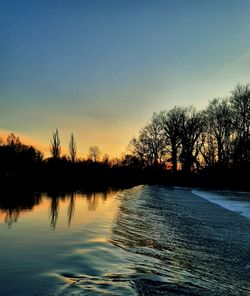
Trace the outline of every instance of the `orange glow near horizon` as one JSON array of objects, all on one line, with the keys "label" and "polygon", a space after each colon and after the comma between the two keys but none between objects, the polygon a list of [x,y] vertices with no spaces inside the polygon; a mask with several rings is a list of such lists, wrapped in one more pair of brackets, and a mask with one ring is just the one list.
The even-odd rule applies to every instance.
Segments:
[{"label": "orange glow near horizon", "polygon": [[[108,133],[105,134],[103,133],[99,135],[95,134],[93,137],[93,135],[87,139],[89,143],[88,147],[85,142],[76,137],[77,147],[77,157],[81,159],[84,158],[84,159],[88,157],[88,149],[92,146],[96,145],[100,148],[101,152],[101,159],[107,153],[111,158],[116,157],[121,157],[127,150],[128,142],[126,145],[126,139],[124,143],[112,141],[112,135]],[[26,145],[30,145],[43,152],[45,157],[50,157],[50,137],[48,140],[48,144],[44,141],[32,138],[34,137],[19,132],[0,129],[0,137],[5,143],[7,137],[10,133],[14,133],[19,138],[22,143]],[[59,131],[61,142],[61,154],[68,156],[68,144],[67,139],[64,134]],[[92,141],[92,138],[99,138],[99,141]],[[129,135],[124,135],[125,139],[129,138]],[[84,145],[86,147],[83,149]],[[119,137],[122,139],[122,136]]]}]

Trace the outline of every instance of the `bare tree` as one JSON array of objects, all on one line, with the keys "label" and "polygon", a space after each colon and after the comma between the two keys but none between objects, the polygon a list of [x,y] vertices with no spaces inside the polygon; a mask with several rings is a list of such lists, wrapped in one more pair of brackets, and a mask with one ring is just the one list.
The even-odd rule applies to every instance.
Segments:
[{"label": "bare tree", "polygon": [[93,161],[93,162],[97,162],[99,159],[101,154],[100,149],[96,146],[91,146],[89,149],[89,159]]},{"label": "bare tree", "polygon": [[232,107],[233,112],[234,126],[236,131],[235,148],[235,158],[239,162],[245,162],[250,161],[250,84],[242,85],[238,84],[232,92],[232,95],[230,99]]},{"label": "bare tree", "polygon": [[141,163],[147,166],[157,166],[165,163],[166,159],[165,160],[166,152],[166,139],[163,131],[161,126],[159,114],[154,113],[152,118],[150,122],[144,127],[140,131],[138,138],[133,138],[130,143],[130,148],[134,156],[138,157]]},{"label": "bare tree", "polygon": [[182,123],[181,132],[181,153],[180,157],[182,164],[182,168],[184,172],[188,173],[191,171],[193,164],[196,164],[196,167],[199,167],[199,162],[197,156],[196,150],[196,146],[201,134],[204,129],[204,120],[202,112],[197,112],[194,107],[190,106],[186,110],[184,119]]},{"label": "bare tree", "polygon": [[213,135],[206,129],[201,135],[200,138],[200,144],[199,151],[204,160],[205,166],[209,167],[213,167],[215,165],[217,156],[216,149],[216,141]]},{"label": "bare tree", "polygon": [[130,142],[129,145],[129,150],[131,154],[139,159],[142,166],[145,166],[147,162],[146,155],[146,149],[143,144],[140,140],[139,138],[133,137]]},{"label": "bare tree", "polygon": [[217,152],[217,158],[218,164],[227,166],[229,162],[231,150],[232,136],[233,130],[232,113],[231,108],[227,99],[216,98],[210,101],[205,113],[208,132],[214,139],[214,147]]},{"label": "bare tree", "polygon": [[74,136],[74,135],[75,134],[71,133],[69,144],[69,151],[70,159],[72,163],[75,163],[76,159],[76,155],[77,149],[76,142]]},{"label": "bare tree", "polygon": [[178,155],[179,153],[181,141],[181,132],[185,115],[186,109],[182,107],[175,107],[168,111],[161,111],[159,115],[160,117],[162,128],[165,134],[166,140],[166,144],[169,145],[169,148],[171,156],[170,160],[172,164],[172,170],[174,174],[177,170]]},{"label": "bare tree", "polygon": [[6,142],[7,146],[9,146],[13,148],[16,152],[20,151],[20,150],[22,147],[22,143],[20,141],[19,137],[17,137],[14,133],[10,133],[7,137],[7,141]]},{"label": "bare tree", "polygon": [[53,133],[51,141],[50,151],[52,155],[52,156],[54,159],[58,159],[60,158],[61,150],[60,140],[58,130],[57,128],[55,132],[53,132]]}]

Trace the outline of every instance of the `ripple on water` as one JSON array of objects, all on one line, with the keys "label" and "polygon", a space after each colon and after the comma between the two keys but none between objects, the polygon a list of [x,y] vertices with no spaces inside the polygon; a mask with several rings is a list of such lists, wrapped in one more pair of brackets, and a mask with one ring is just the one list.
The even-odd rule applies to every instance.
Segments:
[{"label": "ripple on water", "polygon": [[[109,295],[239,295],[250,295],[250,287],[249,283],[250,273],[247,262],[250,262],[250,256],[246,246],[239,244],[232,240],[235,234],[225,222],[230,218],[226,213],[218,212],[213,204],[212,208],[203,200],[197,200],[189,190],[176,189],[172,190],[161,187],[139,186],[116,195],[119,210],[109,230],[105,227],[105,233],[101,233],[97,230],[82,241],[72,244],[72,250],[64,255],[61,259],[61,267],[48,275],[57,279],[59,288],[56,295]],[[208,212],[216,214],[212,219]],[[242,222],[235,220],[236,224]]]},{"label": "ripple on water", "polygon": [[[224,231],[220,227],[227,229],[228,225],[223,225],[223,219],[219,222],[219,228],[203,217],[202,213],[204,205],[197,202],[188,190],[171,190],[161,187],[144,186],[141,190],[126,192],[122,198],[120,209],[113,227],[112,240],[113,244],[125,250],[136,272],[132,280],[133,286],[140,295],[164,295],[164,293],[172,294],[197,295],[250,295],[249,275],[242,273],[241,259],[241,253],[244,249],[237,251],[234,246],[235,241],[228,241],[228,237],[223,237],[219,232]],[[245,260],[249,260],[249,252],[244,252]],[[206,211],[211,211],[206,203]],[[190,207],[191,202],[195,208]],[[152,278],[147,277],[152,274]]]},{"label": "ripple on water", "polygon": [[70,295],[74,293],[73,295],[136,295],[133,288],[130,283],[130,280],[127,275],[117,274],[114,275],[110,274],[100,276],[80,275],[78,274],[64,273],[49,274],[58,279],[60,283],[60,289],[56,293],[64,295]]}]

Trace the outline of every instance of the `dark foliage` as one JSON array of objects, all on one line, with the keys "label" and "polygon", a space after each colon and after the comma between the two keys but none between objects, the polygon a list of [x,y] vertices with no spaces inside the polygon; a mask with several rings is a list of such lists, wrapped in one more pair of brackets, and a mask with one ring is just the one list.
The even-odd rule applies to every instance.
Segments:
[{"label": "dark foliage", "polygon": [[120,187],[141,184],[166,184],[170,185],[239,188],[246,190],[250,189],[248,178],[250,167],[250,89],[249,85],[237,85],[232,92],[232,97],[225,99],[216,98],[210,101],[208,107],[203,111],[199,112],[193,107],[175,107],[171,110],[154,113],[151,121],[142,128],[137,138],[133,138],[130,144],[131,154],[127,154],[121,160],[111,161],[106,154],[100,162],[100,149],[96,146],[91,147],[89,151],[89,158],[85,160],[77,159],[76,141],[72,132],[69,144],[69,157],[61,156],[61,147],[58,129],[53,133],[50,145],[51,157],[44,160],[43,154],[32,146],[24,145],[13,133],[7,137],[6,142],[0,140],[0,184],[2,188],[13,189],[28,188],[34,190],[46,191],[50,189],[57,189],[61,191],[70,190],[79,190],[86,187],[95,188],[114,186]]}]

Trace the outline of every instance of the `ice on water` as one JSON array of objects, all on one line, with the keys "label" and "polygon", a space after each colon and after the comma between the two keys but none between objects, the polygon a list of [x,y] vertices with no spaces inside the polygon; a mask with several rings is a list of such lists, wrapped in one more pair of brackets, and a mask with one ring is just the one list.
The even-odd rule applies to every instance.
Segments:
[{"label": "ice on water", "polygon": [[220,206],[228,210],[239,213],[241,215],[249,219],[250,219],[250,193],[246,192],[224,191],[207,191],[195,189],[192,192],[192,193],[207,200]]}]

